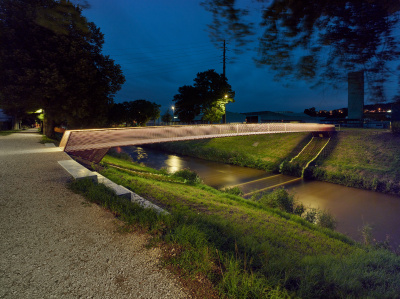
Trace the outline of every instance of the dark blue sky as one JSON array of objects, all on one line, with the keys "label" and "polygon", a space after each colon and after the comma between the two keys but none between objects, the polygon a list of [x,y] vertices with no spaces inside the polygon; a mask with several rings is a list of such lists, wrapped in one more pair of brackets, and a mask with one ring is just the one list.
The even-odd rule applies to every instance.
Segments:
[{"label": "dark blue sky", "polygon": [[[219,49],[211,42],[207,32],[207,24],[211,23],[211,14],[204,9],[198,0],[88,0],[92,7],[83,12],[86,17],[97,25],[105,35],[105,43],[102,51],[120,64],[127,81],[115,97],[116,102],[141,99],[152,101],[162,105],[162,113],[173,104],[173,98],[180,86],[191,85],[198,72],[214,69],[222,74],[222,43]],[[257,68],[252,59],[257,54],[255,48],[240,55],[235,55],[231,45],[227,43],[227,59],[226,74],[229,82],[236,93],[235,102],[227,106],[227,111],[238,112],[270,110],[301,112],[306,108],[314,107],[329,110],[347,106],[347,83],[343,82],[343,89],[335,90],[328,87],[312,90],[306,82],[290,82],[291,87],[284,87],[286,82],[273,80],[273,72],[267,68]],[[391,96],[395,93],[396,82],[389,88]]]}]

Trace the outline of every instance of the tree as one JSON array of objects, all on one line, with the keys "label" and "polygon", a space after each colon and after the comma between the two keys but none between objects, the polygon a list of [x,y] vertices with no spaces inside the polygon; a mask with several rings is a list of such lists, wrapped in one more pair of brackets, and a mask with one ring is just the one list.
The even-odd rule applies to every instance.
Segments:
[{"label": "tree", "polygon": [[157,120],[160,116],[160,105],[150,102],[146,100],[141,99],[136,101],[126,102],[122,104],[126,105],[128,113],[127,116],[129,120],[132,124],[136,124],[142,126],[146,124],[149,120]]},{"label": "tree", "polygon": [[306,109],[304,110],[304,114],[306,114],[313,117],[317,116],[316,108],[314,107],[310,107],[312,108]]},{"label": "tree", "polygon": [[[328,82],[338,88],[338,82],[347,81],[347,73],[357,71],[364,71],[370,90],[376,99],[384,99],[384,91],[383,86],[391,71],[390,62],[399,60],[400,52],[398,47],[399,41],[399,35],[393,32],[399,20],[400,2],[388,0],[330,0],[310,1],[300,0],[296,1],[288,0],[260,0],[262,13],[262,19],[259,40],[259,55],[256,59],[257,65],[266,65],[276,72],[276,77],[286,79],[290,76],[315,82],[316,85]],[[256,31],[253,24],[246,20],[246,16],[250,11],[239,8],[234,0],[230,1],[206,0],[204,5],[214,15],[214,23],[210,26],[212,35],[218,39],[225,39],[229,36],[241,45],[249,43],[247,38]]]},{"label": "tree", "polygon": [[119,125],[125,122],[126,123],[128,119],[128,113],[126,105],[122,103],[113,103],[109,109],[108,120],[109,118],[109,124],[114,125]]},{"label": "tree", "polygon": [[125,80],[120,67],[110,57],[100,54],[105,37],[95,25],[82,16],[80,7],[64,0],[0,0],[0,73],[0,107],[7,109],[22,109],[26,111],[34,111],[42,108],[45,113],[45,134],[51,137],[55,123],[67,122],[69,128],[83,128],[101,126],[106,123],[109,105],[113,103],[113,96],[121,87]]},{"label": "tree", "polygon": [[173,115],[171,113],[170,109],[166,109],[168,110],[164,113],[166,114],[163,114],[161,118],[162,122],[167,123],[169,123],[173,121]]},{"label": "tree", "polygon": [[175,103],[175,113],[178,117],[180,121],[188,123],[193,122],[194,118],[199,114],[200,114],[202,105],[201,104],[201,99],[199,94],[198,89],[192,86],[184,85],[186,86],[179,87],[178,91],[179,93],[175,95],[173,100]]},{"label": "tree", "polygon": [[234,92],[229,85],[225,76],[217,73],[213,70],[209,70],[204,72],[198,73],[194,81],[194,86],[188,86],[186,85],[179,88],[179,94],[174,96],[176,111],[180,120],[184,122],[192,122],[195,116],[203,112],[203,120],[214,122],[220,121],[225,112],[225,107],[227,103],[234,102]]}]

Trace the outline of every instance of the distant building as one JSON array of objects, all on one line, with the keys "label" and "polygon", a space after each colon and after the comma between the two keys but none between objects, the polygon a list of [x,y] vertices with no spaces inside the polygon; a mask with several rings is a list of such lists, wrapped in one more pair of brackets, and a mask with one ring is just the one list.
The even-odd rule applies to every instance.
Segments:
[{"label": "distant building", "polygon": [[246,116],[242,113],[237,113],[226,111],[226,122],[229,123],[244,123],[246,120]]},{"label": "distant building", "polygon": [[364,75],[363,70],[359,72],[353,72],[348,74],[348,119],[360,120],[363,118],[364,100]]},{"label": "distant building", "polygon": [[304,113],[296,113],[288,111],[279,112],[265,111],[260,111],[258,112],[250,112],[242,113],[245,117],[247,123],[255,123],[278,122],[295,122],[310,123],[318,121],[318,118],[312,117]]}]

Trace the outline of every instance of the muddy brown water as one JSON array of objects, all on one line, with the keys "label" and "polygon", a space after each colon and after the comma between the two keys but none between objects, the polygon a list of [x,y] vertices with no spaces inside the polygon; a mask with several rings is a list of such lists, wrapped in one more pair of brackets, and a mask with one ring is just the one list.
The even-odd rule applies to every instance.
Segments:
[{"label": "muddy brown water", "polygon": [[205,184],[218,189],[227,187],[238,186],[244,193],[249,194],[258,190],[268,190],[272,187],[282,185],[290,192],[295,194],[295,198],[306,206],[327,210],[336,217],[338,222],[337,231],[341,232],[358,241],[362,241],[361,229],[365,224],[373,227],[373,237],[378,241],[384,241],[389,235],[390,244],[395,247],[400,246],[400,196],[390,195],[357,189],[319,181],[304,181],[294,177],[271,174],[261,170],[209,161],[201,159],[173,154],[144,147],[125,147],[119,149],[130,154],[135,161],[141,162],[150,167],[157,169],[165,168],[170,173],[187,168],[197,172]]}]

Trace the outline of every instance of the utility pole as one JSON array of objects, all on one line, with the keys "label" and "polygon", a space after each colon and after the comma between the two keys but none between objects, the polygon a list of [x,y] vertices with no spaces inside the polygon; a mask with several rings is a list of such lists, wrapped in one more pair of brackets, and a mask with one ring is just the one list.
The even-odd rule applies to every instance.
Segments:
[{"label": "utility pole", "polygon": [[[223,76],[225,80],[226,78],[226,43],[224,39],[223,46]],[[226,123],[226,103],[225,106],[225,112],[222,118],[222,121],[225,125]]]},{"label": "utility pole", "polygon": [[226,43],[224,39],[223,46],[223,75],[226,79]]}]

